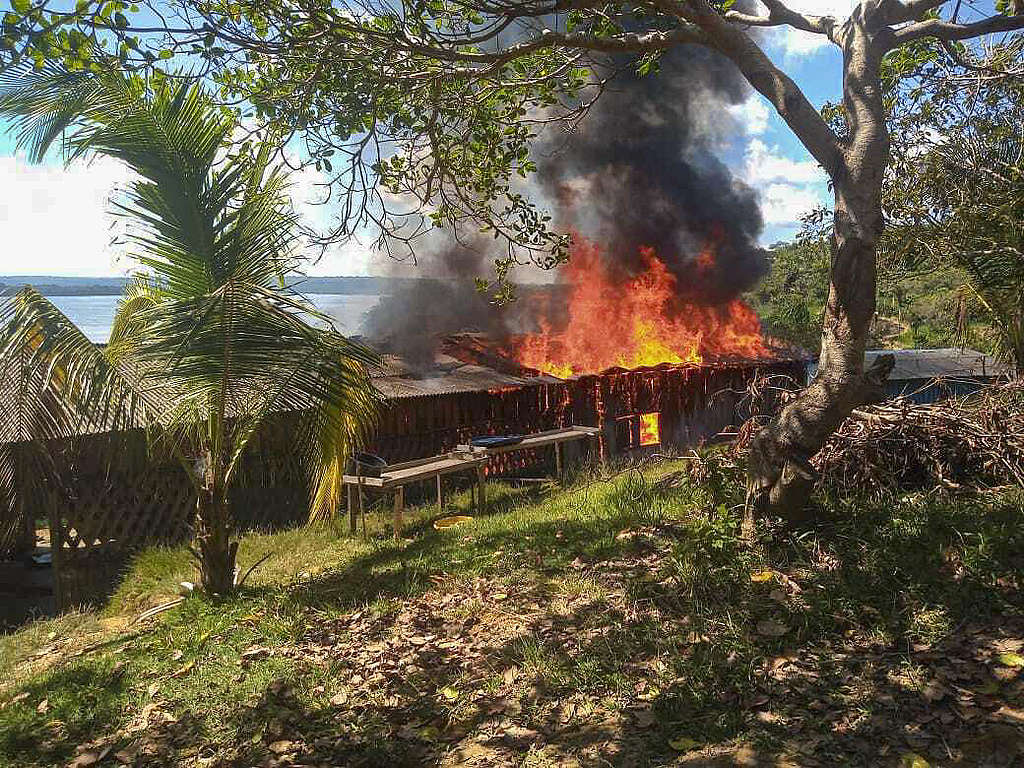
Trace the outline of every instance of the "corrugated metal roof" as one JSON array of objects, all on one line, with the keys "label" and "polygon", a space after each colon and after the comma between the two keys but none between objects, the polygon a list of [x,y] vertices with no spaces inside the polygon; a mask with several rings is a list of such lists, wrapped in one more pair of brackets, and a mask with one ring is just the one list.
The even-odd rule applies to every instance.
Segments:
[{"label": "corrugated metal roof", "polygon": [[975,378],[993,378],[1010,374],[1010,368],[991,356],[972,349],[940,348],[933,349],[868,350],[865,354],[865,366],[870,365],[879,355],[892,354],[896,359],[896,365],[889,377],[890,380],[906,380],[956,377]]},{"label": "corrugated metal roof", "polygon": [[389,398],[419,397],[477,391],[489,391],[558,382],[561,380],[548,376],[518,376],[500,372],[483,366],[463,362],[445,354],[438,354],[430,371],[419,372],[405,361],[395,355],[384,355],[380,370],[371,374],[374,383],[380,393]]},{"label": "corrugated metal roof", "polygon": [[[466,350],[461,338],[447,344],[446,349],[453,354],[437,352],[432,365],[428,370],[418,370],[401,357],[393,354],[382,354],[380,368],[370,374],[379,392],[387,398],[420,397],[479,391],[491,391],[550,383],[563,383],[564,379],[526,369],[512,361],[504,361],[494,352],[490,352],[504,369],[498,369],[473,361],[481,356],[480,349],[471,349],[473,356],[465,360],[454,357]],[[569,380],[609,374],[655,372],[680,368],[696,368],[700,365],[665,363],[660,365],[632,369],[610,368],[600,373],[571,376]],[[725,360],[707,364],[723,368],[748,368],[795,360],[793,355],[765,360]]]}]

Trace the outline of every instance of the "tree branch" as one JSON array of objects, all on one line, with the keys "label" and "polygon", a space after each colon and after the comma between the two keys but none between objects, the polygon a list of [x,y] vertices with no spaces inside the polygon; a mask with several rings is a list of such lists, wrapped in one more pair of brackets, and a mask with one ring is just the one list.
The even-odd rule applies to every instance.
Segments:
[{"label": "tree branch", "polygon": [[791,9],[778,0],[760,0],[769,10],[768,16],[757,16],[736,11],[729,11],[724,15],[727,20],[749,26],[768,27],[787,25],[799,30],[827,36],[831,41],[836,23],[836,18],[829,16],[819,16],[799,13]]},{"label": "tree branch", "polygon": [[995,77],[989,77],[990,80],[1002,77],[1020,77],[1024,72],[1020,70],[1013,71],[1000,69],[995,67],[977,64],[967,61],[954,47],[948,40],[939,40],[941,46],[954,63],[967,70]]},{"label": "tree branch", "polygon": [[890,0],[885,9],[887,24],[898,24],[919,19],[922,15],[943,5],[948,0],[908,0],[908,2],[900,2],[900,0]]},{"label": "tree branch", "polygon": [[839,175],[843,161],[839,139],[793,80],[776,66],[751,37],[739,27],[722,16],[705,0],[655,0],[655,5],[665,12],[694,24],[702,30],[713,48],[732,60],[755,90],[765,96],[811,154],[834,179]]},{"label": "tree branch", "polygon": [[[545,48],[561,47],[609,53],[632,52],[646,52],[664,50],[682,43],[708,44],[706,36],[694,25],[685,24],[672,30],[664,31],[654,31],[643,34],[627,33],[607,38],[573,33],[559,33],[546,29],[538,36],[493,52],[468,52],[452,48],[421,44],[407,39],[402,41],[402,45],[412,52],[444,61],[489,64],[488,70],[495,69],[508,62]],[[481,70],[455,71],[455,75],[481,74]]]},{"label": "tree branch", "polygon": [[1014,31],[1024,29],[1024,16],[1010,16],[996,15],[973,23],[963,24],[944,21],[940,19],[928,19],[892,32],[892,48],[910,41],[930,37],[944,41],[965,40],[993,33]]}]

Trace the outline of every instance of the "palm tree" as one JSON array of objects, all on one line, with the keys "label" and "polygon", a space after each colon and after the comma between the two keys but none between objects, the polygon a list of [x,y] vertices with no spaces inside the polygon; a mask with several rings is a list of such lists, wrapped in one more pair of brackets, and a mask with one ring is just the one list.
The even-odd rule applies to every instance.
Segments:
[{"label": "palm tree", "polygon": [[198,496],[194,543],[204,589],[224,594],[234,588],[236,549],[228,494],[248,445],[273,413],[288,412],[295,418],[294,443],[307,462],[312,480],[311,515],[322,514],[338,501],[340,476],[346,457],[370,427],[378,400],[366,372],[374,354],[342,337],[303,297],[285,287],[284,277],[299,264],[297,222],[287,197],[287,175],[272,164],[268,147],[228,151],[237,120],[213,103],[201,86],[184,84],[170,77],[74,72],[56,68],[14,68],[0,74],[0,115],[10,119],[20,144],[38,162],[59,139],[68,162],[97,153],[122,160],[135,174],[114,210],[127,224],[126,238],[141,269],[123,293],[108,345],[99,349],[47,299],[29,287],[0,306],[0,366],[18,366],[22,379],[38,385],[26,388],[29,436],[39,444],[89,431],[145,427],[153,445],[183,463]]},{"label": "palm tree", "polygon": [[[1022,111],[1018,99],[996,120],[979,119],[938,138],[929,150],[916,157],[913,173],[900,179],[902,196],[896,196],[883,250],[897,268],[914,268],[924,264],[949,264],[960,269],[966,278],[960,292],[964,309],[973,304],[988,316],[993,351],[1014,366],[1018,376],[1024,376],[1024,130],[1021,126]],[[958,320],[960,337],[966,341],[971,313],[962,310]]]},{"label": "palm tree", "polygon": [[988,137],[973,132],[961,142],[949,142],[938,151],[938,162],[956,191],[947,192],[947,201],[952,197],[954,214],[944,221],[947,241],[956,243],[949,254],[966,273],[965,295],[973,297],[990,319],[995,350],[1003,358],[1013,363],[1018,376],[1024,375],[1024,136],[1020,125],[1010,125]]}]

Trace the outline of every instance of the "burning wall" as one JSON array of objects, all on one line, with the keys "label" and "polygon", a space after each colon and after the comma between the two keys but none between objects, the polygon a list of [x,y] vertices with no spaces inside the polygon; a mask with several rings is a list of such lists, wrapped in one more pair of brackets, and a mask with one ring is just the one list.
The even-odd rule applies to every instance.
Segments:
[{"label": "burning wall", "polygon": [[[739,425],[747,417],[740,402],[747,385],[754,376],[778,374],[789,376],[797,385],[803,381],[804,361],[787,359],[696,365],[668,365],[630,370],[618,369],[561,381],[547,377],[523,378],[521,370],[504,374],[479,366],[482,357],[491,355],[476,338],[450,339],[446,350],[454,356],[464,349],[470,361],[466,367],[479,373],[481,382],[489,382],[490,388],[444,392],[444,382],[378,379],[378,387],[390,400],[370,450],[393,462],[445,452],[475,436],[535,432],[577,424],[602,427],[601,450],[606,458],[646,445],[691,445],[711,438],[730,425]],[[550,456],[506,454],[492,470],[501,473],[542,465]],[[452,386],[464,387],[469,377],[464,373],[452,379]],[[508,376],[508,386],[493,386],[501,376]]]}]

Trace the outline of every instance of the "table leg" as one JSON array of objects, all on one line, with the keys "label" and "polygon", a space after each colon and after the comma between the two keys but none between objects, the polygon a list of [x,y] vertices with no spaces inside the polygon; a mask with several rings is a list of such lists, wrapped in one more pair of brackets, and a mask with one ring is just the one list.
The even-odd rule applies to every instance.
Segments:
[{"label": "table leg", "polygon": [[358,489],[358,499],[359,511],[362,524],[362,531],[364,538],[366,535],[366,520],[362,479],[360,478]]},{"label": "table leg", "polygon": [[442,477],[439,473],[436,477],[436,485],[437,501],[439,513],[443,513],[444,504],[442,482]]},{"label": "table leg", "polygon": [[401,532],[403,524],[404,498],[404,486],[398,486],[395,491],[393,515],[393,529],[395,538],[401,538]]},{"label": "table leg", "polygon": [[355,496],[356,490],[355,486],[351,484],[347,484],[346,488],[347,494],[347,508],[349,519],[350,533],[354,535],[357,531],[357,509]]},{"label": "table leg", "polygon": [[484,514],[486,507],[486,499],[484,483],[485,479],[484,468],[480,465],[477,469],[478,502],[477,507],[478,514]]}]

